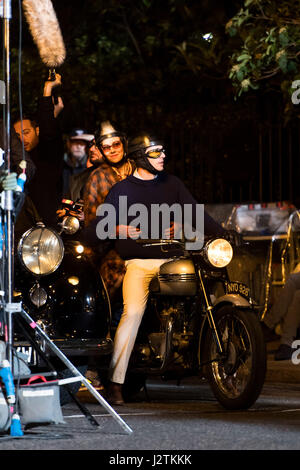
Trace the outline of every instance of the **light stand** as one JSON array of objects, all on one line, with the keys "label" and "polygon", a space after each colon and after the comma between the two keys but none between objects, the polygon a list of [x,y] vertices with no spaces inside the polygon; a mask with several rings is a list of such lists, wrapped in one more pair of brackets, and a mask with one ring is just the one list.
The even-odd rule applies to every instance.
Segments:
[{"label": "light stand", "polygon": [[[13,298],[13,239],[14,235],[13,220],[13,191],[4,191],[2,194],[1,208],[3,209],[3,216],[5,230],[4,237],[3,264],[4,262],[4,298],[5,312],[4,312],[6,328],[7,357],[10,364],[13,364],[12,357],[13,327],[12,314],[15,307],[12,302]],[[4,59],[5,98],[4,111],[4,128],[5,162],[5,169],[10,172],[11,153],[10,142],[11,127],[10,106],[10,32],[11,10],[11,2],[8,0],[3,0],[3,23]]]},{"label": "light stand", "polygon": [[[4,230],[2,236],[4,240],[4,246],[2,259],[3,265],[3,296],[4,300],[3,309],[3,320],[4,325],[0,325],[3,329],[6,346],[6,356],[13,371],[13,359],[12,355],[13,347],[13,315],[20,315],[37,334],[41,337],[60,360],[64,363],[74,376],[66,379],[59,380],[60,385],[78,381],[84,383],[89,391],[97,400],[120,425],[127,433],[132,433],[131,429],[96,390],[90,383],[68,359],[22,307],[21,303],[13,302],[14,254],[14,225],[13,221],[14,211],[13,191],[3,191],[1,194],[1,213],[0,222],[3,222]],[[4,42],[5,96],[4,130],[5,156],[5,169],[10,172],[11,153],[10,142],[11,129],[10,106],[10,33],[11,7],[11,0],[0,0],[0,15],[3,19]]]}]

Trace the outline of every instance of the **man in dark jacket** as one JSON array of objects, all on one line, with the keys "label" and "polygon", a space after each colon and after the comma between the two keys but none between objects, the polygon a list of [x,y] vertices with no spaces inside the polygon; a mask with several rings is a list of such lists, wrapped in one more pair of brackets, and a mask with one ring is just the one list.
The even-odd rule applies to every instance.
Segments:
[{"label": "man in dark jacket", "polygon": [[[110,365],[109,377],[111,381],[108,388],[107,398],[110,404],[123,405],[122,384],[124,383],[129,360],[135,341],[139,326],[145,310],[149,293],[149,285],[152,278],[158,273],[160,266],[168,260],[169,255],[158,247],[144,248],[136,242],[136,238],[150,238],[148,230],[152,229],[159,234],[158,238],[169,238],[174,236],[174,232],[183,228],[186,236],[186,220],[194,227],[201,241],[202,234],[222,236],[226,231],[210,217],[207,213],[203,212],[204,228],[201,213],[200,206],[179,178],[164,172],[165,152],[161,143],[145,134],[132,141],[129,151],[129,158],[134,160],[137,168],[134,173],[113,186],[107,196],[99,214],[87,228],[85,234],[91,243],[96,231],[98,238],[104,239],[100,233],[106,231],[109,238],[116,238],[115,247],[120,256],[125,260],[126,271],[123,282],[123,312],[114,339],[114,349]],[[191,221],[185,217],[182,223],[175,216],[173,221],[169,220],[154,219],[152,209],[160,205],[173,208],[176,204],[185,211],[187,205],[192,208],[192,216]],[[134,225],[135,216],[133,210],[137,205],[145,207],[145,216],[138,229]],[[109,208],[116,217],[111,224],[105,214],[110,213]],[[126,197],[126,209],[120,207]],[[200,246],[195,246],[188,249],[199,249],[202,245],[200,240]]]},{"label": "man in dark jacket", "polygon": [[[43,95],[39,101],[38,116],[37,122],[29,117],[24,116],[22,121],[18,120],[14,122],[14,126],[15,130],[34,163],[36,167],[34,178],[28,183],[27,190],[28,197],[24,205],[23,216],[25,211],[27,216],[23,218],[24,226],[20,230],[29,228],[39,220],[43,221],[46,225],[56,226],[56,211],[61,201],[62,195],[63,142],[61,130],[56,115],[52,96],[52,92],[54,88],[61,84],[61,79],[60,75],[56,74],[55,81],[45,81]],[[21,219],[19,223],[21,226]]]},{"label": "man in dark jacket", "polygon": [[[36,168],[31,158],[27,152],[23,152],[22,146],[13,127],[11,130],[10,145],[10,171],[16,173],[18,176],[22,171],[22,165],[19,164],[25,160],[26,164],[26,170],[27,184],[31,181],[34,176]],[[4,170],[5,166],[5,161],[4,163],[5,156],[4,154],[5,150],[5,146],[4,142],[6,138],[4,134],[5,130],[4,129],[3,122],[4,121],[0,120],[0,170]]]},{"label": "man in dark jacket", "polygon": [[92,172],[97,168],[103,163],[103,157],[100,151],[96,145],[94,138],[88,144],[88,157],[85,169],[81,172],[72,176],[70,179],[69,190],[67,197],[73,201],[83,200],[84,196],[85,187],[88,180]]},{"label": "man in dark jacket", "polygon": [[94,135],[89,133],[85,130],[81,128],[75,128],[69,133],[68,139],[66,143],[67,151],[64,156],[63,169],[63,195],[65,196],[69,194],[70,190],[74,183],[74,178],[80,175],[86,171],[88,163],[89,151],[89,143],[94,139]]},{"label": "man in dark jacket", "polygon": [[[103,163],[103,158],[98,148],[95,143],[94,139],[88,143],[88,158],[86,168],[78,173],[73,175],[69,177],[69,188],[66,194],[63,195],[64,199],[70,200],[73,202],[79,202],[83,204],[84,194],[86,185],[91,173]],[[70,211],[70,215],[73,215],[78,218],[81,223],[85,222],[84,221],[84,212],[77,209],[76,214],[71,212]],[[66,209],[61,208],[57,210],[57,217],[60,218],[66,216]]]}]

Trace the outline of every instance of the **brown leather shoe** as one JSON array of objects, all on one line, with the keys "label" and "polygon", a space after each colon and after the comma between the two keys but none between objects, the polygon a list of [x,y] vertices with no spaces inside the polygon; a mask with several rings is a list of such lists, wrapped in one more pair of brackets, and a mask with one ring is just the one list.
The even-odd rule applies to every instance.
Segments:
[{"label": "brown leather shoe", "polygon": [[113,382],[109,382],[106,392],[106,399],[110,405],[123,405],[124,403],[123,397],[122,394],[122,384],[115,383]]}]

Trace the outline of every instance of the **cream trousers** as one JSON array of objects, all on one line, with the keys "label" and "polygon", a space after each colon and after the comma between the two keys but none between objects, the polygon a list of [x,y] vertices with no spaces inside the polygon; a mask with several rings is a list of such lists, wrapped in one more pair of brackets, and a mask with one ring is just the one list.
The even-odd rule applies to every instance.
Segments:
[{"label": "cream trousers", "polygon": [[168,261],[168,259],[132,259],[125,262],[126,272],[123,281],[123,312],[118,326],[116,332],[114,342],[114,348],[110,365],[110,371],[109,375],[111,381],[122,384],[124,383],[129,360],[136,338],[137,334],[147,303],[149,292],[149,285],[152,279],[158,272],[161,265]]}]

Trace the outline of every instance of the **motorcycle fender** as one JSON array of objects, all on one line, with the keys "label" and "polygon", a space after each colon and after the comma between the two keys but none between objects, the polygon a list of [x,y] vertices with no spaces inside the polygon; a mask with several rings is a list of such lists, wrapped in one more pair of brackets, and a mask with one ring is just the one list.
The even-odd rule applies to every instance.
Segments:
[{"label": "motorcycle fender", "polygon": [[226,294],[216,299],[213,305],[215,307],[223,303],[229,303],[236,306],[241,307],[249,307],[250,305],[249,301],[245,298],[237,294]]}]

